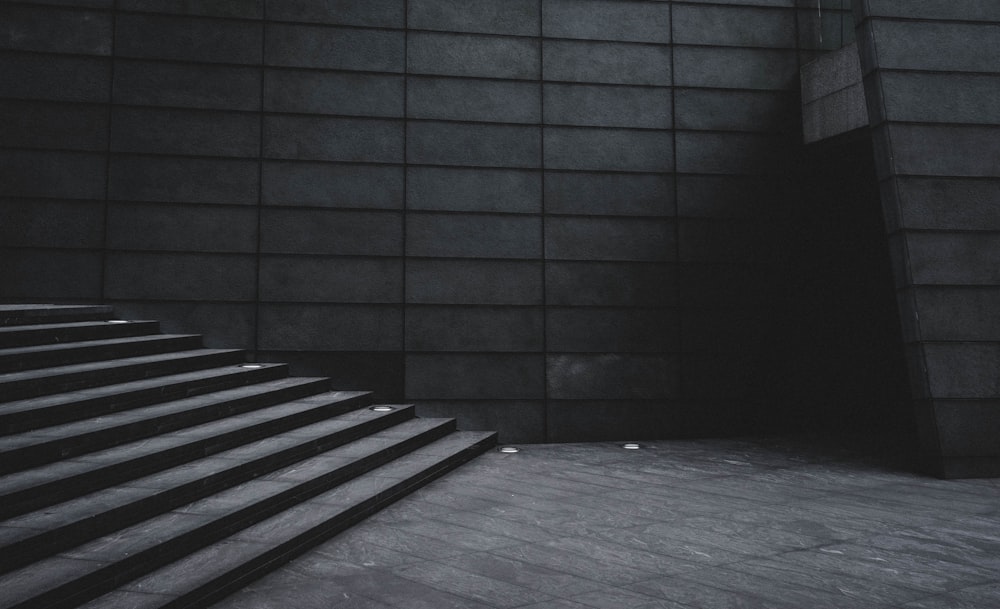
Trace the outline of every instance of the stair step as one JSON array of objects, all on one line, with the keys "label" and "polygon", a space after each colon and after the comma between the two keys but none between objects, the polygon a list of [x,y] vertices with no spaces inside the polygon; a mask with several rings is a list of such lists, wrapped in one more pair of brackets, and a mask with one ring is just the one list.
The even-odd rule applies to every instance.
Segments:
[{"label": "stair step", "polygon": [[487,450],[496,444],[496,432],[454,432],[447,436],[286,510],[126,584],[84,605],[81,609],[112,609],[120,607],[170,609],[202,607],[219,600],[314,546],[323,542],[369,515]]},{"label": "stair step", "polygon": [[190,371],[81,389],[58,394],[35,397],[0,403],[0,435],[20,432],[106,414],[172,399],[197,395],[243,385],[277,379],[287,376],[287,364],[257,364],[255,368],[246,368],[234,363],[224,366]]},{"label": "stair step", "polygon": [[[355,457],[360,447],[386,445],[387,441],[379,436],[363,437],[414,417],[412,405],[385,412],[378,412],[367,409],[357,410],[206,457],[0,522],[0,573],[20,568],[31,562],[72,547],[255,478],[273,479],[275,470],[285,467],[284,478],[294,477],[294,473],[309,465],[311,457],[335,448],[336,457]],[[0,589],[5,589],[3,582],[8,578],[0,578]]]},{"label": "stair step", "polygon": [[25,325],[29,324],[67,322],[101,320],[110,319],[113,314],[112,307],[105,305],[65,305],[43,304],[6,304],[0,306],[0,326]]},{"label": "stair step", "polygon": [[133,380],[237,363],[243,361],[246,353],[241,350],[197,349],[183,351],[61,366],[0,374],[0,394],[7,400],[15,400]]},{"label": "stair step", "polygon": [[111,359],[118,359],[177,351],[197,349],[201,347],[201,336],[189,334],[177,335],[159,334],[153,335],[104,339],[49,345],[38,345],[0,349],[0,373],[69,365]]},{"label": "stair step", "polygon": [[0,347],[6,348],[115,338],[155,334],[159,332],[160,323],[156,321],[132,321],[125,323],[114,323],[106,321],[86,321],[84,322],[51,323],[17,326],[0,326]]},{"label": "stair step", "polygon": [[[69,499],[84,492],[91,492],[283,432],[341,414],[370,403],[370,392],[326,392],[307,397],[165,434],[152,440],[141,440],[40,467],[0,477],[0,518],[8,518]],[[295,379],[320,381],[324,387],[330,383],[324,379]]]},{"label": "stair step", "polygon": [[103,417],[92,418],[8,436],[0,436],[0,475],[87,453],[216,419],[291,400],[328,390],[328,382],[324,379],[287,378],[274,381],[229,389],[110,414]]}]

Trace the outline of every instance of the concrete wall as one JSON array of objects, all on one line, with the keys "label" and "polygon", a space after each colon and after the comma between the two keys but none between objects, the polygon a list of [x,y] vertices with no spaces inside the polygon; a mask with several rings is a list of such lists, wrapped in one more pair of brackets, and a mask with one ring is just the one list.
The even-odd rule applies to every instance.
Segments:
[{"label": "concrete wall", "polygon": [[677,1],[539,0],[218,1],[81,0],[0,4],[0,100],[5,128],[0,155],[3,257],[0,297],[17,300],[107,301],[127,315],[172,320],[168,328],[205,332],[210,344],[254,348],[262,359],[291,361],[298,373],[332,375],[343,388],[375,388],[383,399],[417,401],[423,414],[457,415],[465,428],[499,428],[505,441],[578,440],[730,433],[766,423],[763,382],[774,295],[788,292],[781,265],[789,160],[800,140],[795,74],[812,47],[834,45],[811,5],[788,0]]},{"label": "concrete wall", "polygon": [[885,218],[891,247],[913,393],[917,402],[924,454],[934,469],[944,476],[1000,475],[1000,315],[1000,273],[1000,64],[1000,4],[976,0],[956,3],[891,0],[855,1],[859,43]]}]

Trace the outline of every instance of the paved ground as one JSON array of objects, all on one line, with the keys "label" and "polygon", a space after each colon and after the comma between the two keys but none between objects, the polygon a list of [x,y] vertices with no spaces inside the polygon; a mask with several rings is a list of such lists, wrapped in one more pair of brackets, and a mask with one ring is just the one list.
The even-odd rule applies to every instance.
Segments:
[{"label": "paved ground", "polygon": [[215,609],[270,607],[414,609],[482,608],[629,609],[871,608],[984,609],[1000,607],[1000,480],[940,481],[894,469],[880,460],[855,458],[802,443],[755,441],[655,442],[636,452],[612,444],[531,445],[515,456],[491,452],[416,493],[216,605]]}]

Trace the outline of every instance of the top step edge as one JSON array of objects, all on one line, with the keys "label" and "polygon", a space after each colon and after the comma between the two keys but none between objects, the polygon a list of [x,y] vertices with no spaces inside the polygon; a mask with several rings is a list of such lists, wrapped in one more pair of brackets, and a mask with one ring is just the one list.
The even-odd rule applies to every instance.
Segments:
[{"label": "top step edge", "polygon": [[32,325],[42,323],[81,321],[96,321],[110,319],[114,312],[112,307],[107,305],[67,305],[45,304],[0,304],[0,326]]},{"label": "top step edge", "polygon": [[128,320],[106,319],[89,320],[45,323],[36,323],[20,326],[16,325],[6,326],[0,325],[0,335],[9,334],[15,334],[19,332],[70,329],[90,327],[102,327],[124,322],[130,324],[146,325],[153,324],[160,324],[159,320],[151,320],[142,319]]}]

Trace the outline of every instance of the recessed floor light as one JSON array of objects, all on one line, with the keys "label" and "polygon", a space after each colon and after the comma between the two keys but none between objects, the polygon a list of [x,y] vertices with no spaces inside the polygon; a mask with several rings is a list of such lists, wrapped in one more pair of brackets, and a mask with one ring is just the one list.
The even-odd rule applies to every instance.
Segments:
[{"label": "recessed floor light", "polygon": [[386,412],[395,410],[395,408],[391,406],[385,405],[370,406],[370,410],[377,412]]},{"label": "recessed floor light", "polygon": [[518,453],[521,449],[517,447],[513,446],[505,446],[498,448],[498,452],[508,454]]},{"label": "recessed floor light", "polygon": [[116,319],[114,320],[107,320],[106,323],[113,324],[126,324],[130,322],[127,320],[122,320]]},{"label": "recessed floor light", "polygon": [[621,447],[627,450],[638,450],[642,448],[640,444],[636,443],[624,443]]},{"label": "recessed floor light", "polygon": [[263,364],[243,364],[239,366],[242,368],[251,369],[255,369],[264,368]]}]

